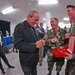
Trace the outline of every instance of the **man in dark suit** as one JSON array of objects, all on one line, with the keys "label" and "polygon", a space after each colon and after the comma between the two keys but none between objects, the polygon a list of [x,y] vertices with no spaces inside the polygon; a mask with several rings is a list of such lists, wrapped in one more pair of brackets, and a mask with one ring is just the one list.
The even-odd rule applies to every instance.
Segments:
[{"label": "man in dark suit", "polygon": [[22,69],[24,73],[24,75],[37,75],[37,69],[36,68],[39,58],[38,51],[39,53],[39,48],[41,48],[45,45],[45,41],[43,40],[39,40],[38,42],[38,38],[36,28],[35,30],[34,25],[38,23],[39,19],[39,12],[35,10],[30,10],[30,11],[27,16],[27,20],[23,21],[25,22],[20,23],[15,27],[14,36],[14,44],[17,50],[18,49],[19,50],[19,54],[20,62]]}]

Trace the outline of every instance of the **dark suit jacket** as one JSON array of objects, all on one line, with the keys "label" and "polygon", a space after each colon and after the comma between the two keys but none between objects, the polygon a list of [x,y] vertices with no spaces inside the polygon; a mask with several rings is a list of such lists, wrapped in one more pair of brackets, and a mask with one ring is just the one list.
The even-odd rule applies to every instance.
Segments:
[{"label": "dark suit jacket", "polygon": [[34,28],[34,32],[33,32],[31,27],[29,25],[27,21],[22,22],[24,23],[20,23],[15,27],[14,36],[14,44],[15,46],[19,51],[20,62],[22,66],[27,66],[28,67],[32,66],[36,66],[38,62],[38,53],[39,49],[37,47],[36,49],[36,44],[35,43],[38,39],[38,37],[36,33],[36,31]]}]

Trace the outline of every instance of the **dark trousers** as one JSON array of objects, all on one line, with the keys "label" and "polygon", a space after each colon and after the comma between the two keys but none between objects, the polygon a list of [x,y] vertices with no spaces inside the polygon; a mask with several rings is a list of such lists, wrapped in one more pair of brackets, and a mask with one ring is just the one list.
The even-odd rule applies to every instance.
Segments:
[{"label": "dark trousers", "polygon": [[0,68],[3,72],[4,69],[1,62],[1,56],[0,58]]},{"label": "dark trousers", "polygon": [[10,65],[5,55],[3,48],[1,46],[0,51],[0,56],[7,65],[7,66],[11,66]]},{"label": "dark trousers", "polygon": [[36,67],[29,67],[21,66],[24,73],[24,75],[37,75],[37,72]]},{"label": "dark trousers", "polygon": [[63,64],[64,66],[64,60],[66,59],[62,58],[56,58],[54,56],[52,60],[48,62],[48,70],[51,71],[53,70],[54,63],[56,62],[56,71],[59,72],[61,71]]}]

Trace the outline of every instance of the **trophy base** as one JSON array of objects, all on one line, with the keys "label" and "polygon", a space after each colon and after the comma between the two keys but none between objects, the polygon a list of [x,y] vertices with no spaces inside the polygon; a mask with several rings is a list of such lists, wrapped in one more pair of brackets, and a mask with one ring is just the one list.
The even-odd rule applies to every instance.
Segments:
[{"label": "trophy base", "polygon": [[54,52],[54,56],[57,58],[63,58],[67,56],[67,54],[71,54],[72,53],[68,50],[64,48],[65,49],[57,49],[52,52]]},{"label": "trophy base", "polygon": [[57,58],[63,58],[67,56],[67,54],[73,54],[75,51],[75,34],[73,35],[74,34],[70,34],[69,42],[68,43],[67,47],[66,47],[62,49],[59,48],[53,51],[54,52],[54,56]]}]

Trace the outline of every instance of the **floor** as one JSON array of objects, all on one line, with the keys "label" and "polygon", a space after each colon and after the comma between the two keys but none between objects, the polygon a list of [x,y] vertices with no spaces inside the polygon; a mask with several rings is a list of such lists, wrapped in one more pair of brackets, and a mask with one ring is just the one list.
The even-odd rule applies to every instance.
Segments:
[{"label": "floor", "polygon": [[[12,66],[13,65],[16,67],[13,69],[9,69],[6,64],[2,61],[2,63],[6,73],[4,74],[2,74],[1,69],[0,71],[0,75],[20,75],[24,75],[21,69],[19,62],[18,53],[14,53],[16,52],[12,53],[14,52],[11,53],[7,55],[6,55],[8,59]],[[37,67],[38,75],[47,75],[48,71],[47,70],[47,58],[46,56],[43,60],[43,65],[41,66],[38,65]],[[63,67],[61,73],[60,71],[60,75],[65,75],[64,70],[65,70],[66,62],[65,60],[65,63]],[[56,75],[56,73],[55,68],[56,68],[54,63],[54,70],[52,71],[52,75]]]}]

